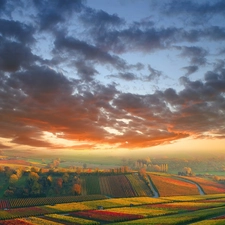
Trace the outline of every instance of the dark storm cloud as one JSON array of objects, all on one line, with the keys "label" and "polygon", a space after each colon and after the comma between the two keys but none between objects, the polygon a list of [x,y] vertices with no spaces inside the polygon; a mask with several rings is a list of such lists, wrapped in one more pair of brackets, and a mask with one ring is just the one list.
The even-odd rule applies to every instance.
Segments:
[{"label": "dark storm cloud", "polygon": [[[59,131],[65,133],[64,138],[75,140],[87,140],[96,142],[100,141],[103,142],[108,133],[101,127],[108,123],[107,116],[100,112],[100,108],[111,109],[109,102],[117,92],[114,86],[104,86],[96,83],[91,86],[87,85],[81,85],[77,82],[67,79],[64,75],[46,67],[33,67],[27,71],[14,73],[9,77],[2,77],[0,83],[1,87],[0,91],[1,99],[0,104],[1,110],[0,129],[1,137],[13,138],[13,143],[22,144],[33,146],[43,146],[50,147],[53,145],[43,138],[42,130],[54,133]],[[72,91],[76,90],[77,95]]]},{"label": "dark storm cloud", "polygon": [[127,66],[125,61],[117,56],[109,54],[108,52],[103,51],[95,46],[92,45],[85,42],[86,41],[81,41],[72,37],[66,37],[60,36],[59,38],[58,36],[54,43],[55,45],[54,54],[58,54],[61,52],[68,54],[68,55],[76,57],[81,55],[84,59],[85,60],[90,60],[93,62],[103,64],[109,64],[118,69],[125,69],[129,66]]},{"label": "dark storm cloud", "polygon": [[163,11],[169,15],[173,15],[172,16],[179,14],[192,14],[197,17],[201,16],[205,15],[204,16],[208,15],[211,16],[220,14],[220,15],[224,16],[225,7],[225,3],[223,0],[215,1],[206,1],[200,2],[198,1],[176,0],[174,1],[164,1],[163,7]]},{"label": "dark storm cloud", "polygon": [[65,76],[60,73],[58,73],[51,69],[47,67],[43,67],[33,66],[26,71],[18,72],[14,74],[12,74],[8,82],[11,87],[16,88],[22,88],[22,89],[25,93],[26,94],[35,99],[42,102],[50,101],[54,100],[56,94],[64,95],[64,93],[68,93],[71,94],[73,90],[72,86],[69,81]]},{"label": "dark storm cloud", "polygon": [[10,20],[0,19],[0,34],[5,37],[12,38],[14,38],[26,45],[34,41],[35,40],[33,37],[34,32],[34,28],[32,26],[16,21]]},{"label": "dark storm cloud", "polygon": [[[121,25],[125,24],[125,23],[124,19],[120,18],[118,15],[114,14],[111,15],[106,12],[102,10],[95,10],[91,8],[87,8],[87,6],[85,10],[83,13],[80,17],[80,20],[87,26],[93,27],[96,29],[101,30],[102,28],[107,29],[111,28],[111,26],[113,26],[117,27]],[[95,31],[96,33],[96,30]]]},{"label": "dark storm cloud", "polygon": [[206,62],[206,58],[207,54],[208,54],[206,50],[200,47],[193,46],[189,47],[184,46],[180,47],[176,47],[176,49],[181,50],[181,54],[179,54],[183,57],[186,57],[190,59],[190,63],[196,65],[204,65]]},{"label": "dark storm cloud", "polygon": [[138,79],[136,75],[134,73],[128,72],[126,73],[120,73],[116,75],[117,74],[113,75],[106,76],[110,78],[112,77],[113,78],[118,78],[122,79],[126,81],[133,81]]},{"label": "dark storm cloud", "polygon": [[[116,29],[109,29],[106,27],[99,32],[94,29],[91,30],[90,33],[93,37],[96,44],[99,48],[106,50],[111,51],[117,54],[121,54],[125,52],[131,52],[135,51],[144,52],[154,52],[160,50],[166,49],[170,47],[174,44],[181,43],[185,41],[192,43],[207,39],[212,41],[225,40],[225,28],[217,26],[210,26],[204,29],[187,29],[174,27],[162,28],[151,27],[143,28],[132,26],[128,28]],[[201,54],[203,55],[207,53],[204,49],[201,49]],[[193,46],[189,48],[194,48]]]},{"label": "dark storm cloud", "polygon": [[135,51],[150,52],[154,51],[158,49],[163,49],[167,47],[176,40],[179,33],[179,29],[173,27],[171,28],[162,29],[150,28],[142,30],[143,29],[132,27],[127,28],[129,29],[115,30],[109,30],[105,29],[105,32],[97,33],[93,32],[92,35],[93,35],[98,46],[102,47],[101,48],[109,50],[119,54],[124,52]]},{"label": "dark storm cloud", "polygon": [[[205,81],[191,81],[186,77],[180,78],[184,89],[177,93],[174,89],[170,88],[164,91],[157,91],[150,95],[141,95],[129,93],[122,93],[117,90],[114,85],[108,86],[101,85],[95,82],[83,85],[72,80],[68,80],[64,75],[46,67],[33,68],[28,71],[15,73],[8,77],[2,77],[1,82],[1,107],[5,109],[1,112],[0,128],[1,136],[5,135],[12,138],[13,143],[23,144],[33,146],[40,146],[55,147],[41,138],[42,130],[54,133],[59,131],[64,132],[64,138],[75,140],[82,140],[113,144],[117,143],[122,147],[127,147],[131,148],[153,146],[160,144],[165,143],[192,135],[200,135],[207,131],[213,131],[219,134],[222,132],[224,121],[225,100],[221,93],[225,91],[225,79],[222,66],[217,73],[209,72],[205,74]],[[103,127],[111,127],[122,133],[121,135],[110,134],[103,129]],[[121,121],[121,118],[131,121],[128,123]],[[7,95],[10,89],[11,95]]]},{"label": "dark storm cloud", "polygon": [[3,11],[6,4],[6,0],[0,0],[0,12],[2,9]]},{"label": "dark storm cloud", "polygon": [[26,46],[21,44],[17,42],[12,42],[5,40],[4,39],[0,37],[0,70],[11,72],[18,70],[22,67],[26,67],[24,68],[31,66],[34,62],[34,61],[39,59],[40,58],[32,54],[30,48],[26,47]]},{"label": "dark storm cloud", "polygon": [[192,66],[188,66],[181,68],[187,71],[186,74],[187,76],[192,74],[196,72],[197,70],[198,72],[198,66],[194,65]]},{"label": "dark storm cloud", "polygon": [[[129,141],[128,147],[135,146],[135,142],[140,144],[143,146],[148,145],[152,145],[165,142],[164,140],[170,141],[189,136],[204,137],[203,132],[211,132],[211,135],[206,135],[207,138],[222,134],[224,127],[225,116],[223,112],[225,108],[225,99],[223,94],[225,91],[225,80],[224,71],[222,70],[215,74],[215,73],[209,71],[205,75],[205,81],[191,81],[186,77],[181,77],[181,82],[184,87],[180,92],[176,92],[174,89],[170,88],[164,91],[165,92],[158,91],[151,95],[147,95],[121,94],[114,101],[114,105],[119,109],[125,112],[124,118],[127,118],[126,114],[131,114],[130,119],[133,121],[129,123],[129,136],[125,134],[117,138],[119,140],[124,138]],[[141,125],[137,123],[137,118],[141,118]],[[120,145],[125,147],[125,144]]]},{"label": "dark storm cloud", "polygon": [[89,64],[89,66],[86,62],[79,60],[81,61],[76,61],[75,64],[77,71],[78,75],[82,78],[82,80],[89,82],[89,81],[93,81],[95,75],[98,74],[99,74],[97,70],[92,66],[94,65]]},{"label": "dark storm cloud", "polygon": [[224,27],[214,26],[210,26],[210,27],[206,29],[199,32],[199,37],[200,35],[203,39],[205,37],[209,39],[210,40],[216,41],[219,40],[225,40],[225,29]]},{"label": "dark storm cloud", "polygon": [[40,29],[43,30],[48,30],[46,29],[52,30],[54,26],[65,21],[70,15],[71,17],[72,12],[80,12],[83,7],[83,1],[81,0],[72,0],[74,1],[69,0],[65,0],[63,1],[59,0],[55,0],[51,2],[47,0],[43,0],[41,1],[37,0],[33,0],[34,5],[35,5],[39,12],[38,13],[38,18],[40,22]]},{"label": "dark storm cloud", "polygon": [[219,92],[223,92],[224,94],[225,90],[225,71],[222,72],[224,73],[215,73],[210,71],[205,74],[205,77],[206,85],[210,87]]}]

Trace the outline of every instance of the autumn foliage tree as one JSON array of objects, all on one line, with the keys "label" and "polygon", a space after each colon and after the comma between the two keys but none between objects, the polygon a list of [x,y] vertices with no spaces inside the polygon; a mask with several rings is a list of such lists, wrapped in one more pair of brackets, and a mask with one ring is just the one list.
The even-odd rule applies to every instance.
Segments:
[{"label": "autumn foliage tree", "polygon": [[72,191],[74,193],[72,194],[79,195],[81,194],[81,185],[76,183],[73,185]]},{"label": "autumn foliage tree", "polygon": [[16,174],[12,174],[10,177],[9,182],[11,184],[15,184],[18,180],[18,176]]}]

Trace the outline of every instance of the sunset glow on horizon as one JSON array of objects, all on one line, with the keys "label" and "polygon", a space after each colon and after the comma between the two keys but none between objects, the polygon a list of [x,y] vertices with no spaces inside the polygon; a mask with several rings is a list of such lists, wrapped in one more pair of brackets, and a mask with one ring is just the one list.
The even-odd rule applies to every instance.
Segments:
[{"label": "sunset glow on horizon", "polygon": [[174,152],[202,152],[223,153],[225,144],[225,31],[224,18],[225,4],[223,0],[180,1],[170,0],[155,1],[151,0],[136,1],[128,0],[121,1],[97,0],[61,0],[47,1],[6,0],[0,2],[0,150],[37,151],[49,150],[62,152],[77,151],[113,152],[128,154],[132,150],[145,153],[160,152],[165,155]]}]

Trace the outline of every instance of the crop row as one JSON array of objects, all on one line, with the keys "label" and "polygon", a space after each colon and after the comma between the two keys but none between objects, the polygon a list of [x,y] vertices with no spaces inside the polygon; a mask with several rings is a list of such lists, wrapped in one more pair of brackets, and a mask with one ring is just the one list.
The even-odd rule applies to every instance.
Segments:
[{"label": "crop row", "polygon": [[201,186],[203,190],[206,194],[210,194],[225,193],[225,186],[224,184],[220,184],[214,181],[209,180],[198,177],[188,177],[188,179],[197,183]]},{"label": "crop row", "polygon": [[108,177],[110,186],[111,186],[112,196],[117,197],[131,197],[136,196],[136,194],[133,189],[133,188],[128,180],[125,175],[120,175],[116,176],[117,175]]},{"label": "crop row", "polygon": [[135,205],[133,204],[139,205],[143,204],[142,201],[146,203],[146,202],[151,203],[163,201],[166,201],[164,200],[157,199],[151,198],[146,198],[148,197],[144,198],[141,198],[138,202],[138,198],[134,198],[128,199],[130,198],[116,199],[107,199],[92,201],[77,202],[67,203],[63,203],[59,204],[42,206],[36,207],[16,208],[7,210],[0,210],[0,218],[3,219],[9,219],[21,217],[35,216],[53,213],[64,213],[74,211],[90,210],[97,209],[99,205],[105,208],[120,207],[124,206]]},{"label": "crop row", "polygon": [[68,222],[75,224],[81,224],[90,225],[90,224],[97,225],[101,223],[95,221],[79,218],[77,218],[72,216],[62,215],[56,214],[52,214],[47,216],[50,218],[52,218],[58,220],[58,221],[63,223]]},{"label": "crop row", "polygon": [[14,218],[23,217],[33,216],[42,215],[55,212],[55,211],[49,208],[41,207],[28,207],[24,208],[20,208],[5,210],[0,210],[0,219],[4,220],[5,219],[10,219]]},{"label": "crop row", "polygon": [[87,195],[97,194],[101,194],[99,182],[99,177],[96,175],[93,175],[89,176],[85,176],[85,180],[86,188]]},{"label": "crop row", "polygon": [[0,203],[2,202],[5,203],[0,206],[5,206],[1,208],[3,209],[6,208],[14,208],[25,207],[43,205],[52,205],[60,203],[65,203],[76,202],[93,200],[100,199],[105,199],[106,197],[102,195],[92,195],[88,196],[69,196],[51,197],[32,198],[21,198],[17,199],[1,200]]},{"label": "crop row", "polygon": [[142,206],[144,207],[137,206],[133,206],[135,207],[123,207],[119,208],[107,209],[107,211],[119,213],[126,213],[136,215],[142,216],[143,218],[146,217],[159,216],[164,215],[177,213],[177,210],[165,209],[153,208]]},{"label": "crop row", "polygon": [[10,208],[10,204],[8,200],[0,200],[0,209]]},{"label": "crop row", "polygon": [[111,176],[88,176],[84,177],[85,181],[81,182],[85,185],[84,189],[86,189],[86,193],[87,195],[96,194],[100,194],[115,197],[130,197],[137,196],[131,184],[125,175],[113,175]]},{"label": "crop row", "polygon": [[[117,223],[115,223],[119,225],[126,224],[188,224],[202,220],[222,215],[224,215],[224,213],[225,207],[218,207],[220,208],[206,209],[195,211],[190,212],[182,213],[182,216],[178,216],[178,214],[169,215],[159,216],[151,218],[146,218],[138,220],[129,221],[122,223],[124,222]],[[208,224],[203,222],[202,224]]]},{"label": "crop row", "polygon": [[109,222],[113,222],[124,221],[138,219],[143,218],[143,216],[139,215],[130,214],[126,213],[116,212],[101,210],[90,210],[86,211],[83,211],[71,213],[71,215],[80,216],[80,217],[89,218],[96,220],[106,221]]},{"label": "crop row", "polygon": [[28,217],[30,218],[26,218],[26,222],[27,221],[33,224],[38,225],[62,225],[62,223],[54,222],[55,221],[46,220],[43,216],[42,218],[38,217]]},{"label": "crop row", "polygon": [[[176,217],[179,218],[179,213],[182,213],[182,222],[187,220],[188,222],[192,221],[187,219],[188,216],[187,211],[194,222],[198,217],[200,219],[207,215],[201,212],[209,213],[213,210],[214,214],[208,214],[215,216],[224,215],[225,205],[225,201],[218,199],[213,199],[213,196],[207,196],[211,199],[207,200],[206,196],[202,196],[202,200],[185,202],[172,201],[167,198],[136,197],[128,198],[115,198],[92,201],[88,201],[58,204],[35,207],[17,208],[5,210],[0,210],[0,218],[4,220],[15,218],[29,217],[32,216],[32,218],[27,218],[27,221],[36,224],[48,224],[47,220],[52,220],[54,222],[65,224],[69,222],[75,224],[98,224],[93,220],[111,222],[127,221],[129,223],[130,220],[135,220],[136,224],[142,223],[143,224],[155,224],[155,218],[148,219],[148,222],[140,218],[151,217],[156,217],[163,221],[156,223],[159,224],[164,223],[164,218],[159,217],[163,215],[171,222],[173,217],[167,217],[171,214],[176,214]],[[33,216],[42,216],[46,216],[35,219],[39,221],[35,223]],[[55,213],[68,213],[68,215],[59,215]],[[99,206],[104,209],[99,210]],[[46,220],[47,221],[40,221],[42,219]],[[181,220],[177,220],[179,224]],[[223,211],[218,210],[223,208]],[[82,218],[85,219],[82,223]]]},{"label": "crop row", "polygon": [[152,196],[151,192],[149,188],[143,180],[139,179],[138,175],[133,174],[130,174],[126,175],[126,176],[130,182],[132,186],[136,193],[136,196]]},{"label": "crop row", "polygon": [[[10,220],[0,221],[0,225],[33,225],[33,223],[31,223],[23,219],[13,219],[15,220]],[[47,224],[50,225],[52,224]]]},{"label": "crop row", "polygon": [[99,178],[100,187],[101,191],[101,194],[105,195],[112,196],[112,192],[110,183],[109,182],[108,176],[102,176],[100,177]]},{"label": "crop row", "polygon": [[160,196],[164,196],[185,195],[198,195],[199,193],[199,192],[196,185],[194,184],[183,181],[173,178],[167,176],[163,176],[152,174],[149,175],[149,176],[157,189],[160,195]]},{"label": "crop row", "polygon": [[141,180],[138,176],[133,174],[128,174],[130,175],[119,175],[103,176],[93,175],[85,176],[81,178],[82,190],[82,195],[100,194],[109,196],[114,197],[125,197],[146,196],[151,196],[151,192],[150,190],[143,180]]}]

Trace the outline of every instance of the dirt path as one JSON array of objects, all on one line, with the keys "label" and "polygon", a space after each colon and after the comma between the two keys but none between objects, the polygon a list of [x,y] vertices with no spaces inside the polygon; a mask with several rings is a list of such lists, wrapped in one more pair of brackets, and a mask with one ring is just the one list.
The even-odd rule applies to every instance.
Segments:
[{"label": "dirt path", "polygon": [[179,177],[175,176],[175,178],[180,180],[183,181],[196,185],[198,189],[200,195],[205,195],[205,193],[199,184],[195,182],[188,179],[182,178],[184,177]]},{"label": "dirt path", "polygon": [[152,179],[149,179],[148,175],[147,178],[149,182],[150,187],[153,193],[153,196],[151,197],[158,198],[159,196],[159,194],[157,190],[154,186],[152,181],[150,180]]}]

